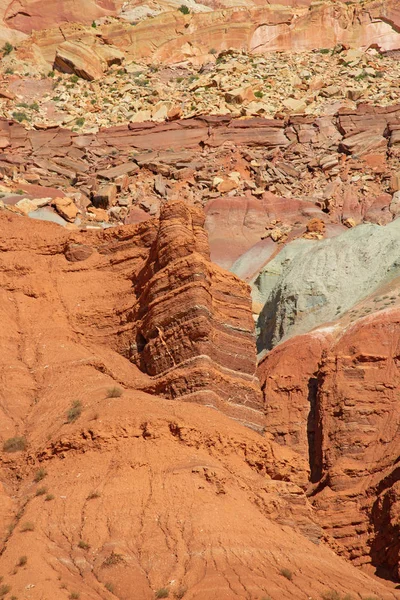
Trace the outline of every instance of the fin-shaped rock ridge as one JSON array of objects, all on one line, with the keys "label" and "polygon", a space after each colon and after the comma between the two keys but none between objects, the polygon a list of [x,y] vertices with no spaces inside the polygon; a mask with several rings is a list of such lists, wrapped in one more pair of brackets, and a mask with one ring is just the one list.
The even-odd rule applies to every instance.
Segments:
[{"label": "fin-shaped rock ridge", "polygon": [[161,211],[159,229],[148,260],[139,279],[138,300],[132,320],[134,324],[131,348],[131,360],[144,372],[151,376],[151,383],[146,387],[146,391],[172,398],[178,398],[212,406],[255,428],[263,428],[264,417],[260,409],[262,400],[259,382],[255,374],[256,368],[255,338],[249,286],[234,275],[218,267],[210,261],[208,238],[203,226],[205,218],[201,209],[177,201],[165,204]]}]

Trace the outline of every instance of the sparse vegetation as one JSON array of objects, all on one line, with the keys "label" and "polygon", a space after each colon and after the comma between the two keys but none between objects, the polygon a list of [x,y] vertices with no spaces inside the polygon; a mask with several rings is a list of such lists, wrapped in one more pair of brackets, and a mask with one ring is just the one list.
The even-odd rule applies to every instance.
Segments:
[{"label": "sparse vegetation", "polygon": [[3,445],[3,451],[6,452],[11,453],[20,451],[24,451],[26,449],[27,445],[26,439],[23,437],[14,437],[6,440]]},{"label": "sparse vegetation", "polygon": [[72,600],[78,600],[80,598],[80,594],[77,592],[71,592],[69,596],[69,599]]},{"label": "sparse vegetation", "polygon": [[35,495],[38,496],[45,495],[47,492],[47,488],[45,487],[42,487],[38,488]]},{"label": "sparse vegetation", "polygon": [[186,15],[190,13],[190,11],[188,7],[186,5],[182,4],[179,8],[178,10],[183,14]]},{"label": "sparse vegetation", "polygon": [[45,500],[46,501],[50,501],[54,499],[54,495],[52,494],[47,494]]},{"label": "sparse vegetation", "polygon": [[80,117],[76,119],[76,124],[78,127],[82,127],[83,126],[85,122],[85,118],[81,117]]},{"label": "sparse vegetation", "polygon": [[169,597],[169,592],[168,588],[160,588],[160,589],[156,591],[155,596],[156,599]]},{"label": "sparse vegetation", "polygon": [[14,111],[12,114],[12,116],[16,121],[21,122],[25,120],[27,121],[29,120],[27,114],[24,112]]},{"label": "sparse vegetation", "polygon": [[263,93],[260,91],[258,90],[254,92],[254,96],[257,98],[261,98],[263,97]]},{"label": "sparse vegetation", "polygon": [[113,593],[114,591],[114,586],[111,582],[107,582],[105,585],[105,587],[109,592]]},{"label": "sparse vegetation", "polygon": [[180,600],[183,598],[187,591],[187,588],[184,586],[180,586],[174,593],[175,598],[179,600]]},{"label": "sparse vegetation", "polygon": [[2,598],[11,591],[11,586],[5,584],[1,584],[3,585],[0,585],[0,598]]},{"label": "sparse vegetation", "polygon": [[8,42],[6,42],[3,47],[3,56],[5,56],[9,54],[13,51],[14,48],[12,44]]},{"label": "sparse vegetation", "polygon": [[216,49],[215,48],[211,48],[209,51],[209,55],[210,54],[216,55],[218,53]]},{"label": "sparse vegetation", "polygon": [[335,590],[330,590],[322,594],[322,596],[321,596],[323,600],[353,600],[353,597],[349,594],[347,594],[343,596],[341,596],[341,594]]},{"label": "sparse vegetation", "polygon": [[280,571],[280,574],[284,577],[290,581],[292,581],[293,577],[293,575],[292,571],[286,568],[282,568]]},{"label": "sparse vegetation", "polygon": [[123,390],[120,388],[116,386],[112,387],[107,390],[107,398],[114,398],[121,397],[123,393]]},{"label": "sparse vegetation", "polygon": [[37,483],[43,480],[46,477],[47,473],[45,469],[44,468],[40,468],[36,473],[33,481]]},{"label": "sparse vegetation", "polygon": [[95,499],[100,497],[102,495],[99,492],[95,491],[93,492],[92,492],[88,495],[87,500],[90,500]]},{"label": "sparse vegetation", "polygon": [[87,550],[90,548],[90,544],[82,540],[80,540],[78,544],[78,547],[82,549]]},{"label": "sparse vegetation", "polygon": [[28,559],[26,555],[24,555],[20,557],[18,562],[17,565],[17,566],[21,567],[26,565]]},{"label": "sparse vegetation", "polygon": [[78,82],[79,78],[76,74],[72,75],[71,74],[70,81],[71,83],[76,84]]},{"label": "sparse vegetation", "polygon": [[109,567],[114,566],[118,564],[120,564],[125,561],[124,560],[122,555],[113,551],[112,552],[108,557],[107,557],[103,563],[102,567]]},{"label": "sparse vegetation", "polygon": [[5,71],[5,74],[11,75],[14,74],[14,70],[13,69],[9,67],[9,69],[8,67]]},{"label": "sparse vegetation", "polygon": [[77,400],[72,403],[72,404],[70,408],[67,413],[67,423],[71,423],[77,420],[80,416],[82,412],[82,406],[81,401]]},{"label": "sparse vegetation", "polygon": [[31,522],[25,522],[21,527],[21,532],[29,532],[34,531],[35,528],[33,523]]},{"label": "sparse vegetation", "polygon": [[91,27],[93,28],[97,28],[97,25],[95,21],[92,21]]}]

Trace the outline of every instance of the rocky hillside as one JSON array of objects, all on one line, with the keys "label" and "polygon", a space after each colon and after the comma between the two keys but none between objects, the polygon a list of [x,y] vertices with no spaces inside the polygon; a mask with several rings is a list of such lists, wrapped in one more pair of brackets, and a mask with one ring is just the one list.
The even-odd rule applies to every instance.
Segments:
[{"label": "rocky hillside", "polygon": [[150,600],[157,597],[191,600],[400,600],[399,375],[400,347],[400,68],[400,12],[397,0],[335,1],[292,0],[281,4],[237,1],[153,0],[147,3],[115,0],[0,1],[0,302],[2,319],[0,409],[0,600]]}]

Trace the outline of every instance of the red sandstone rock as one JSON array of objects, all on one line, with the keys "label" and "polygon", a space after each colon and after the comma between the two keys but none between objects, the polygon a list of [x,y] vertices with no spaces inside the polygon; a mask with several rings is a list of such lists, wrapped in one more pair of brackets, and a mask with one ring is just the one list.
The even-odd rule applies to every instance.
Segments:
[{"label": "red sandstone rock", "polygon": [[[351,326],[345,320],[342,327],[321,328],[282,344],[269,353],[260,366],[258,371],[264,393],[267,428],[278,442],[292,448],[304,457],[309,456],[313,503],[333,547],[352,559],[356,565],[372,563],[376,568],[387,569],[393,578],[398,579],[400,552],[397,515],[399,498],[397,481],[398,477],[396,462],[399,454],[397,389],[399,385],[398,363],[400,332],[400,308],[393,308],[364,317]],[[384,301],[376,297],[384,308]]]},{"label": "red sandstone rock", "polygon": [[250,424],[262,426],[263,418],[259,410],[261,397],[258,382],[255,376],[254,328],[248,286],[233,275],[218,268],[210,263],[207,236],[203,228],[204,218],[202,211],[191,209],[182,202],[166,203],[161,210],[159,231],[147,268],[148,280],[142,281],[132,345],[132,360],[145,372],[154,377],[154,383],[145,389],[173,398],[180,397],[215,406]]}]

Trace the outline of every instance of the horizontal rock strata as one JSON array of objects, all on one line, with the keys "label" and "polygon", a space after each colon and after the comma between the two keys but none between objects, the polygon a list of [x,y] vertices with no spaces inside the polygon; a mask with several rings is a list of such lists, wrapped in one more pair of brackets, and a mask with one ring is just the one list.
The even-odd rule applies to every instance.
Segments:
[{"label": "horizontal rock strata", "polygon": [[152,384],[146,390],[172,398],[183,398],[221,408],[230,415],[257,426],[262,426],[263,417],[259,411],[261,403],[259,384],[255,374],[254,327],[248,286],[233,275],[210,263],[207,237],[203,228],[204,216],[202,211],[188,206],[181,202],[166,203],[161,211],[159,231],[140,285],[141,290],[133,325],[132,360],[145,372],[153,377]]}]

